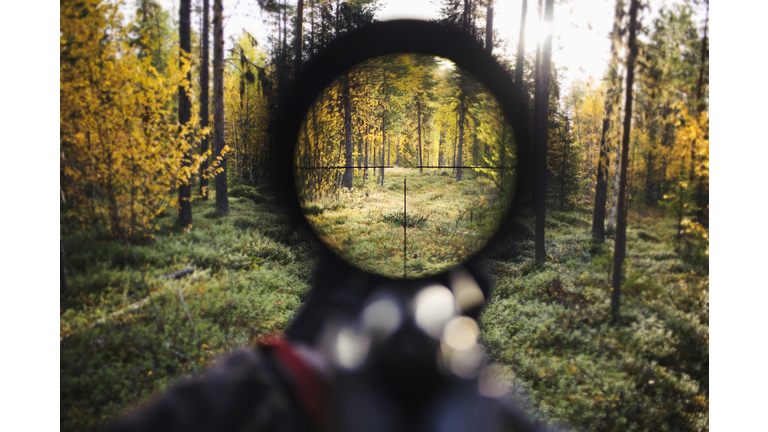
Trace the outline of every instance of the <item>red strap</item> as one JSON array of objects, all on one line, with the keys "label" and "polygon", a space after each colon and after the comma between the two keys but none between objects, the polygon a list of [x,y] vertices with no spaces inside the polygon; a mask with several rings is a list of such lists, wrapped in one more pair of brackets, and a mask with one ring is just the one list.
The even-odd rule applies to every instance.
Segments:
[{"label": "red strap", "polygon": [[284,338],[274,338],[264,343],[262,347],[272,352],[294,376],[296,386],[295,391],[300,402],[312,418],[327,429],[329,424],[328,396],[329,392],[326,382],[313,370],[309,367]]}]

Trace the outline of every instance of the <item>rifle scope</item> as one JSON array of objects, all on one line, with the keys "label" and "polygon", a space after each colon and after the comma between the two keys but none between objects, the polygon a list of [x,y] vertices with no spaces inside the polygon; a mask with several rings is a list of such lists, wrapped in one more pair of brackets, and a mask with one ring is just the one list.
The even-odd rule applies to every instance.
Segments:
[{"label": "rifle scope", "polygon": [[455,28],[427,21],[398,20],[378,23],[347,33],[306,63],[280,115],[281,171],[293,215],[302,214],[301,224],[306,224],[326,248],[350,265],[365,272],[389,279],[422,279],[442,274],[474,257],[490,243],[515,206],[521,180],[529,168],[523,122],[525,106],[518,86],[513,85],[511,75],[474,39]]}]

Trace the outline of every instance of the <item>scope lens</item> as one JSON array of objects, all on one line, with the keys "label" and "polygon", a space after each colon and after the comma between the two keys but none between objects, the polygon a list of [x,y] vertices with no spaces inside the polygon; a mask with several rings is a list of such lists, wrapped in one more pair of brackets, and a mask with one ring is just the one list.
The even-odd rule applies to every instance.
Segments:
[{"label": "scope lens", "polygon": [[500,226],[511,206],[516,178],[518,154],[514,131],[493,94],[474,76],[447,59],[422,54],[406,53],[375,57],[358,64],[330,82],[319,95],[304,117],[296,141],[294,155],[294,180],[302,211],[315,233],[328,248],[350,264],[364,271],[395,279],[419,279],[443,272],[469,259],[483,248]]}]

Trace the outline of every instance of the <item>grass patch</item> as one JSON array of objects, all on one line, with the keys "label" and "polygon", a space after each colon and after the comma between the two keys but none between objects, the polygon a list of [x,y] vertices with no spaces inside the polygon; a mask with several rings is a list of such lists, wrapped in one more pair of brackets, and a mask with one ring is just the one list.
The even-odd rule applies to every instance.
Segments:
[{"label": "grass patch", "polygon": [[[469,169],[461,182],[455,182],[453,177],[442,174],[449,172],[426,168],[423,173],[414,167],[386,169],[384,187],[373,179],[350,190],[342,189],[336,193],[309,197],[303,200],[302,209],[319,237],[335,252],[364,270],[395,278],[402,278],[404,259],[409,277],[424,276],[440,272],[466,259],[482,248],[492,236],[505,210],[506,201],[492,180],[481,174],[473,175]],[[404,227],[414,231],[407,231],[407,257],[403,253]],[[404,200],[404,180],[407,180],[407,211],[403,212]]]},{"label": "grass patch", "polygon": [[[481,317],[481,339],[491,360],[502,369],[505,382],[512,386],[512,395],[529,415],[546,424],[579,430],[666,431],[708,430],[709,376],[709,297],[708,260],[694,261],[676,251],[675,221],[631,215],[622,296],[622,326],[609,323],[613,241],[593,242],[584,212],[549,212],[546,262],[533,261],[533,217],[522,218],[511,223],[485,255],[495,291]],[[265,201],[261,203],[246,195],[230,199],[231,216],[220,217],[213,208],[215,200],[193,202],[194,227],[188,234],[176,227],[174,213],[160,219],[154,244],[128,246],[62,230],[70,292],[61,297],[60,388],[61,430],[92,430],[129,411],[180,380],[201,373],[218,356],[284,331],[307,297],[317,252],[315,243],[288,230],[287,217],[271,204],[271,195],[253,188]],[[419,225],[413,221],[397,219],[398,209],[387,209],[388,192],[374,188],[366,195],[318,199],[308,217],[324,216],[328,221],[320,229],[342,226],[353,236],[364,235],[371,241],[358,243],[351,252],[381,260],[379,248],[391,241],[401,250],[402,223]],[[442,202],[436,195],[471,197],[462,191],[471,181],[454,182],[451,176],[436,172],[418,177],[424,202]],[[432,253],[416,250],[408,262],[408,272],[426,272],[436,267]],[[414,239],[440,238],[430,212],[420,228],[412,225]],[[361,224],[359,212],[370,204],[381,205],[381,218],[368,218]],[[177,281],[157,278],[191,265],[196,273]],[[194,331],[180,302],[179,291],[183,294],[194,324]],[[435,190],[433,182],[448,181],[457,189]],[[148,303],[133,309],[150,295],[159,315]],[[395,184],[403,179],[390,175],[386,181]],[[464,229],[471,227],[466,217],[459,222]],[[347,237],[327,237],[344,243]],[[385,228],[397,233],[392,240]]]},{"label": "grass patch", "polygon": [[[284,331],[307,296],[315,263],[315,243],[289,231],[284,214],[270,203],[272,197],[251,187],[237,186],[231,189],[237,196],[230,199],[231,215],[223,217],[214,212],[215,194],[207,201],[193,200],[193,229],[186,234],[175,226],[175,215],[169,215],[159,221],[154,244],[129,246],[119,243],[93,240],[82,234],[65,234],[63,240],[70,292],[61,297],[60,336],[60,385],[61,431],[92,430],[131,410],[174,383],[204,371],[216,356]],[[157,277],[191,266],[195,268],[194,274],[179,280],[162,280]],[[194,331],[181,304],[179,290],[183,295],[194,324]],[[150,293],[159,313],[146,301]]]},{"label": "grass patch", "polygon": [[508,381],[517,388],[513,393],[530,415],[546,424],[579,430],[666,431],[691,431],[708,430],[709,373],[708,364],[709,344],[708,267],[703,271],[680,258],[673,249],[674,227],[666,220],[636,217],[630,222],[622,294],[622,325],[617,327],[610,323],[610,281],[613,243],[599,244],[591,240],[582,213],[548,212],[546,239],[547,262],[537,265],[532,259],[533,232],[525,228],[534,224],[533,217],[523,218],[511,225],[509,236],[526,251],[522,256],[510,254],[508,243],[497,243],[494,250],[488,251],[490,272],[495,281],[496,290],[481,318],[482,328],[481,338],[493,360],[507,371]]}]

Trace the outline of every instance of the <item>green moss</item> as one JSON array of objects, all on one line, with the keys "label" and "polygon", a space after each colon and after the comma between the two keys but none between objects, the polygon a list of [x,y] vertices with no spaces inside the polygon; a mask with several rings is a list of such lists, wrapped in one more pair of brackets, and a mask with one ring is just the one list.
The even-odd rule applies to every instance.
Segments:
[{"label": "green moss", "polygon": [[509,381],[518,388],[513,394],[529,415],[551,425],[587,430],[666,431],[689,431],[708,430],[708,269],[702,272],[678,257],[670,240],[674,238],[673,227],[665,221],[641,220],[638,229],[630,226],[622,289],[622,325],[616,326],[610,322],[610,279],[613,256],[612,240],[600,245],[589,238],[582,213],[548,213],[547,250],[548,260],[542,264],[533,264],[532,231],[519,228],[534,225],[531,217],[510,224],[517,242],[524,246],[527,254],[523,259],[503,259],[504,244],[486,253],[494,258],[488,263],[497,288],[481,318],[482,338],[492,360],[508,371]]},{"label": "green moss", "polygon": [[[266,196],[252,188],[243,188],[244,197],[230,199],[231,215],[222,218],[214,211],[215,193],[208,202],[193,201],[193,229],[186,234],[174,225],[175,215],[159,220],[155,243],[133,246],[94,240],[81,235],[65,235],[63,240],[70,291],[62,297],[60,370],[61,430],[91,430],[126,412],[184,377],[202,372],[216,356],[284,330],[308,294],[316,254],[313,243],[290,232],[279,209],[266,201],[256,205],[255,193]],[[195,273],[180,280],[162,280],[157,277],[191,266]],[[179,289],[183,294],[195,327],[193,331],[179,298]],[[152,304],[146,301],[151,292]]]}]

